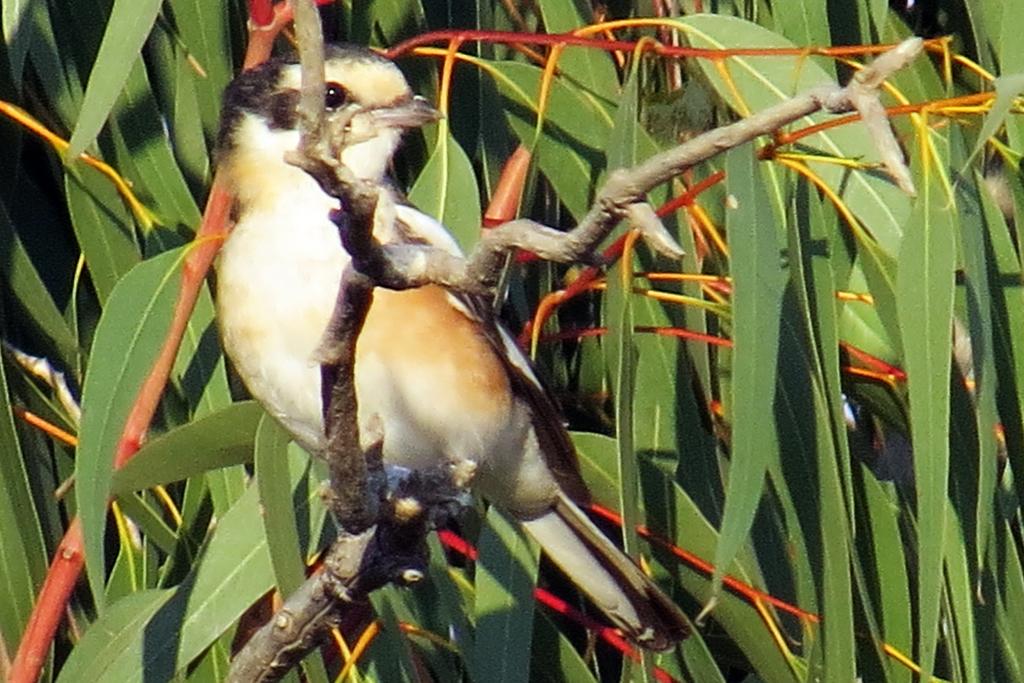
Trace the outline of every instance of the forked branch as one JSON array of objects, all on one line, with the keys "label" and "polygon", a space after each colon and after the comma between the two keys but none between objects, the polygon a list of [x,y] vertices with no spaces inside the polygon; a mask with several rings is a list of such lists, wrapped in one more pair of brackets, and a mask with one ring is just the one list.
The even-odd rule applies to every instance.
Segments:
[{"label": "forked branch", "polygon": [[630,168],[612,171],[581,223],[567,233],[526,219],[510,221],[483,233],[475,249],[464,259],[441,250],[419,245],[379,243],[372,234],[380,187],[354,177],[338,160],[337,150],[344,145],[346,110],[326,115],[323,108],[323,44],[318,14],[312,0],[296,1],[295,15],[302,67],[302,146],[288,159],[311,174],[331,196],[339,198],[338,224],[343,244],[353,259],[339,290],[334,316],[322,349],[327,458],[331,474],[329,502],[341,529],[323,572],[309,581],[237,657],[233,667],[233,680],[273,680],[291,658],[312,646],[316,636],[334,623],[345,605],[389,581],[409,583],[421,577],[425,559],[423,542],[433,510],[449,508],[473,473],[454,472],[445,467],[402,477],[397,489],[389,485],[376,447],[366,454],[359,444],[380,439],[380,434],[360,436],[354,377],[355,345],[377,286],[399,290],[434,284],[477,294],[493,290],[509,253],[522,248],[548,260],[566,263],[593,261],[596,247],[621,221],[628,221],[654,250],[674,258],[683,253],[646,202],[646,193],[696,164],[820,110],[836,113],[858,111],[868,128],[889,173],[906,192],[914,193],[908,170],[878,97],[878,87],[893,73],[907,65],[921,50],[922,40],[912,38],[880,56],[843,87],[836,85],[818,87],[736,122],[705,133]]}]

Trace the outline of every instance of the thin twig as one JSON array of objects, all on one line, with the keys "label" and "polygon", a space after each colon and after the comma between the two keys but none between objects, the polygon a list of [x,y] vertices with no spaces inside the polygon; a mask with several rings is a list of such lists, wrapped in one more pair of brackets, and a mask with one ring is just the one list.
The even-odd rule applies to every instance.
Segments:
[{"label": "thin twig", "polygon": [[676,258],[682,253],[644,198],[647,192],[700,162],[822,109],[836,114],[857,109],[873,131],[885,127],[890,149],[882,154],[895,177],[906,171],[901,155],[891,153],[895,139],[877,97],[877,87],[921,50],[921,40],[908,40],[877,59],[845,87],[831,86],[816,88],[735,123],[713,130],[657,155],[632,168],[613,171],[598,192],[593,206],[577,227],[565,233],[526,219],[510,221],[486,232],[466,260],[440,249],[410,244],[380,244],[373,236],[374,214],[385,189],[359,179],[339,163],[336,152],[344,143],[346,111],[324,116],[322,46],[318,16],[311,0],[300,0],[295,8],[302,64],[302,148],[287,159],[310,173],[327,193],[339,199],[338,225],[343,245],[353,260],[344,274],[331,323],[321,350],[327,444],[324,454],[331,472],[330,506],[342,528],[322,575],[312,578],[235,658],[231,680],[275,680],[285,663],[302,654],[338,617],[339,610],[387,582],[409,583],[421,578],[425,557],[424,540],[430,518],[458,503],[459,493],[474,473],[451,471],[447,465],[403,475],[396,486],[389,487],[380,458],[381,434],[363,434],[363,441],[377,444],[366,453],[362,450],[354,376],[356,342],[376,287],[407,289],[432,283],[467,292],[482,293],[494,287],[509,252],[524,248],[545,259],[563,262],[590,261],[598,245],[621,220],[628,220],[654,249]]}]

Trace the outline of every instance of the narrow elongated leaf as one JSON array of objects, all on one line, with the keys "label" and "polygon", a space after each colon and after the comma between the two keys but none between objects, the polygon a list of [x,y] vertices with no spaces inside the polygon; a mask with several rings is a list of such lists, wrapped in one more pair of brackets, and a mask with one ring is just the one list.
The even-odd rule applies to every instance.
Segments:
[{"label": "narrow elongated leaf", "polygon": [[975,416],[978,445],[978,489],[976,493],[975,557],[971,559],[979,576],[988,553],[987,547],[992,529],[993,502],[997,485],[999,455],[996,436],[999,429],[996,401],[996,385],[999,380],[994,356],[992,296],[986,264],[984,217],[977,185],[959,185],[958,197],[964,210],[960,212],[963,229],[959,231],[965,278],[967,315],[971,341],[971,371],[967,378],[974,381]]},{"label": "narrow elongated leaf", "polygon": [[[789,235],[793,298],[788,297],[783,308],[785,339],[792,339],[796,348],[788,352],[783,344],[783,356],[790,360],[780,367],[780,400],[784,390],[790,414],[794,415],[793,432],[803,432],[804,449],[800,443],[781,444],[782,451],[792,455],[782,458],[783,463],[805,459],[810,465],[806,471],[818,473],[810,496],[799,496],[801,476],[793,470],[786,483],[795,486],[793,500],[803,520],[814,520],[813,524],[805,524],[804,532],[812,566],[820,567],[815,580],[822,612],[827,615],[822,629],[823,651],[823,671],[826,680],[845,681],[855,678],[853,590],[850,571],[853,523],[847,505],[852,502],[852,491],[844,490],[841,466],[849,462],[836,457],[839,444],[847,441],[841,414],[842,398],[835,383],[835,396],[828,396],[822,356],[833,358],[836,346],[831,274],[826,263],[818,263],[818,273],[808,272],[816,261],[803,242],[812,229],[820,234],[824,232],[821,214],[812,215],[807,204],[796,206]],[[823,352],[815,322],[821,316],[833,324],[823,332],[832,339],[831,349]],[[798,201],[811,202],[804,189],[797,189]],[[825,288],[824,296],[812,298],[812,292]],[[812,228],[808,223],[815,219],[818,224]]]},{"label": "narrow elongated leaf", "polygon": [[[637,373],[638,352],[634,340],[633,285],[634,277],[634,253],[626,253],[620,260],[608,286],[606,319],[609,330],[607,341],[611,357],[608,364],[614,393],[615,433],[617,448],[618,508],[622,516],[624,551],[633,557],[640,551],[636,527],[643,522],[639,498],[635,413],[638,394]],[[621,102],[616,113],[615,124],[608,147],[609,165],[613,168],[628,168],[635,163],[638,122],[638,69],[633,67]]]},{"label": "narrow elongated leaf", "polygon": [[[203,70],[203,76],[190,67],[180,72],[179,79],[189,80],[201,113],[200,125],[210,140],[216,135],[221,103],[221,93],[235,73],[232,63],[232,32],[230,7],[222,3],[212,3],[201,0],[168,0],[167,5],[171,8],[184,48]],[[187,113],[191,105],[186,108],[175,107],[175,120]],[[180,92],[186,85],[180,81],[175,88]],[[175,101],[180,101],[192,95],[177,95]]]},{"label": "narrow elongated leaf", "polygon": [[748,145],[727,152],[725,164],[730,201],[734,207],[726,215],[733,281],[733,295],[732,432],[732,453],[720,541],[715,553],[714,588],[720,588],[722,577],[750,529],[761,494],[767,462],[778,457],[778,443],[774,421],[774,405],[779,325],[783,280],[775,228],[752,145]]},{"label": "narrow elongated leaf", "polygon": [[66,154],[68,158],[75,158],[93,142],[104,124],[133,67],[139,59],[141,49],[154,24],[161,5],[161,0],[115,0],[99,51],[92,68],[80,114],[70,141],[70,146]]},{"label": "narrow elongated leaf", "polygon": [[[92,625],[62,668],[58,681],[71,683],[82,680],[99,681],[113,681],[110,676],[111,662],[123,657],[132,646],[136,646],[149,621],[176,593],[170,589],[137,592],[114,603],[101,620]],[[137,649],[134,655],[141,656]],[[126,682],[134,679],[124,678]]]},{"label": "narrow elongated leaf", "polygon": [[632,258],[629,257],[620,260],[618,300],[612,303],[615,307],[615,321],[611,326],[609,342],[613,347],[615,356],[613,384],[615,395],[615,421],[618,473],[618,506],[622,514],[624,549],[627,554],[635,555],[639,550],[636,528],[642,521],[638,497],[637,456],[635,445],[634,403],[637,391],[636,376],[637,351],[633,341],[632,293],[629,286],[633,279]]},{"label": "narrow elongated leaf", "polygon": [[140,251],[134,239],[134,224],[130,214],[110,181],[91,168],[84,167],[78,172],[68,172],[65,176],[65,190],[68,202],[68,208],[79,244],[101,305],[105,305],[110,294],[118,279],[140,261]]},{"label": "narrow elongated leaf", "polygon": [[[913,644],[910,590],[903,539],[900,534],[897,502],[892,485],[880,484],[865,466],[859,464],[855,473],[858,497],[857,506],[858,520],[857,549],[861,564],[865,567],[861,600],[875,605],[879,615],[868,623],[879,625],[878,637],[903,652],[910,652]],[[910,683],[910,672],[884,658],[880,663],[894,683]]]},{"label": "narrow elongated leaf", "polygon": [[[798,0],[786,5],[784,9],[775,13],[776,30],[796,45],[821,46],[830,44],[828,8],[825,3],[814,0]],[[815,60],[817,65],[832,74],[835,70],[831,62],[827,60]]]},{"label": "narrow elongated leaf", "polygon": [[231,405],[212,414],[172,430],[146,443],[128,463],[114,474],[110,492],[117,495],[183,480],[210,470],[248,462],[252,459],[252,450],[258,424],[264,416],[262,408],[252,400]]},{"label": "narrow elongated leaf", "polygon": [[957,657],[953,670],[960,669],[960,675],[956,676],[959,680],[985,680],[980,677],[979,644],[975,610],[978,609],[979,614],[992,608],[976,608],[969,564],[966,539],[954,512],[953,506],[947,506],[946,538],[944,544],[947,599],[954,627],[951,640],[956,646]]},{"label": "narrow elongated leaf", "polygon": [[993,83],[996,91],[996,99],[991,108],[986,115],[976,143],[970,155],[959,172],[961,176],[966,174],[972,161],[988,142],[989,138],[993,136],[1003,124],[1012,107],[1018,95],[1024,92],[1024,72],[997,77]]},{"label": "narrow elongated leaf", "polygon": [[[613,104],[618,96],[619,87],[618,78],[611,56],[603,51],[571,46],[565,49],[558,64],[559,71],[590,94],[596,96],[598,101],[607,107]],[[546,33],[570,32],[583,27],[591,22],[590,7],[585,3],[562,0],[541,0],[538,5]]]},{"label": "narrow elongated leaf", "polygon": [[71,56],[71,44],[67,41],[62,42],[58,40],[54,30],[50,7],[47,3],[29,2],[28,6],[38,34],[29,45],[30,57],[34,68],[41,73],[46,74],[46,78],[41,79],[41,85],[66,130],[72,128],[79,111],[83,94],[83,88],[75,61]]},{"label": "narrow elongated leaf", "polygon": [[482,215],[476,181],[471,162],[456,140],[447,131],[446,125],[426,165],[409,193],[409,200],[423,211],[437,219],[450,230],[465,252],[478,241]]},{"label": "narrow elongated leaf", "polygon": [[161,221],[171,227],[182,226],[193,230],[198,224],[201,214],[175,157],[162,121],[166,115],[159,109],[147,71],[142,61],[137,61],[132,67],[110,115],[110,136],[114,143],[115,160],[122,172],[130,177],[139,196],[151,202]]},{"label": "narrow elongated leaf", "polygon": [[943,547],[945,534],[949,456],[949,389],[954,272],[957,263],[954,234],[955,210],[935,177],[926,181],[908,226],[900,251],[897,287],[897,306],[901,327],[914,333],[904,335],[903,342],[910,399],[911,435],[915,454],[914,465],[916,487],[919,570],[918,581],[919,600],[917,614],[919,662],[927,678],[935,663],[942,578]]},{"label": "narrow elongated leaf", "polygon": [[416,666],[414,662],[409,640],[402,635],[395,608],[398,601],[394,599],[394,587],[386,587],[370,594],[371,604],[381,623],[381,627],[373,647],[367,672],[367,679],[373,681],[394,681],[398,683],[415,683],[416,679],[415,674]]},{"label": "narrow elongated leaf", "polygon": [[277,585],[282,595],[287,598],[305,579],[305,569],[296,522],[296,517],[292,496],[293,481],[290,475],[287,448],[291,438],[272,417],[263,414],[255,435],[255,464],[261,505],[264,511],[262,517]]},{"label": "narrow elongated leaf", "polygon": [[20,641],[22,631],[34,604],[35,590],[45,571],[46,555],[40,523],[33,503],[29,475],[15,429],[12,415],[4,362],[0,359],[0,492],[0,533],[3,537],[3,550],[0,554],[0,638],[8,649]]},{"label": "narrow elongated leaf", "polygon": [[82,519],[89,584],[98,601],[103,594],[104,548],[103,542],[107,501],[110,494],[115,449],[140,387],[160,349],[170,323],[172,310],[180,285],[180,250],[175,250],[139,264],[115,286],[97,328],[82,396],[82,420],[78,453],[75,465],[79,511]]},{"label": "narrow elongated leaf", "polygon": [[[742,115],[761,110],[808,88],[834,82],[834,77],[806,55],[731,56],[723,62],[729,75],[729,82],[724,78],[713,60],[703,59],[697,61],[704,74],[721,97],[735,110]],[[858,171],[850,173],[840,164],[809,162],[814,171],[838,193],[853,212],[872,233],[884,252],[891,256],[897,254],[904,223],[910,211],[910,200],[888,179],[880,175]],[[738,45],[746,47],[789,48],[797,47],[781,36],[755,24],[737,18],[710,14],[685,17],[679,22],[693,47],[721,48]],[[829,129],[801,139],[801,152],[865,161],[878,159],[871,137],[860,122]],[[803,118],[801,123],[808,125],[824,120],[822,114]]]},{"label": "narrow elongated leaf", "polygon": [[[590,198],[604,161],[602,152],[612,123],[611,116],[576,89],[556,78],[552,84],[544,116],[542,134],[534,150],[538,166],[555,188],[561,201],[577,219],[582,218],[589,206]],[[536,118],[538,114],[538,100],[543,72],[537,67],[516,62],[494,62],[489,71],[495,78],[498,88],[508,100],[505,113],[512,128],[523,144],[532,148],[536,137]]]},{"label": "narrow elongated leaf", "polygon": [[1024,673],[1024,656],[1021,648],[1024,644],[1024,627],[1016,617],[1024,606],[1024,565],[1019,554],[1018,547],[1008,523],[1004,523],[999,530],[997,543],[993,545],[993,561],[989,564],[996,569],[997,582],[1001,589],[997,594],[997,613],[996,618],[998,646],[1002,654],[1003,667],[1011,674],[1011,680],[1020,680]]},{"label": "narrow elongated leaf", "polygon": [[[648,506],[647,513],[650,528],[666,533],[673,543],[705,561],[715,556],[715,549],[720,543],[720,537],[687,494],[673,479],[673,475],[649,461],[640,460],[641,478]],[[766,626],[756,615],[755,608],[743,599],[728,591],[718,593],[719,602],[711,616],[746,655],[760,678],[766,681],[797,681],[797,677]],[[688,564],[680,563],[677,576],[685,591],[699,601],[708,601],[716,594],[710,574],[695,569]],[[731,577],[760,588],[765,585],[756,557],[742,548],[726,571]],[[614,472],[614,449],[603,459],[605,471]],[[586,456],[598,456],[598,451],[587,451]]]},{"label": "narrow elongated leaf", "polygon": [[13,82],[18,83],[22,82],[22,73],[25,61],[33,35],[29,10],[32,0],[6,0],[0,8],[0,20],[2,24],[4,42]]},{"label": "narrow elongated leaf", "polygon": [[531,670],[534,674],[533,680],[542,680],[557,683],[568,680],[581,683],[597,682],[595,678],[576,649],[562,633],[558,631],[546,615],[542,615],[535,623]]},{"label": "narrow elongated leaf", "polygon": [[153,87],[152,91],[161,112],[166,112],[168,119],[166,131],[181,170],[192,190],[199,195],[209,185],[211,161],[196,93],[196,78],[195,63],[190,61],[185,49],[175,39],[172,29],[167,21],[159,21],[147,42],[147,69]]},{"label": "narrow elongated leaf", "polygon": [[487,512],[487,523],[481,535],[478,546],[479,554],[476,572],[476,604],[475,657],[474,670],[480,680],[509,681],[528,681],[534,604],[532,594],[536,579],[538,550],[536,544],[530,543],[522,530],[514,525],[492,506]]},{"label": "narrow elongated leaf", "polygon": [[[986,195],[983,207],[985,216],[987,265],[991,286],[993,315],[993,351],[999,380],[996,389],[996,399],[1006,444],[1007,457],[1014,472],[1024,472],[1024,336],[1020,333],[1024,328],[1024,292],[1018,284],[1024,276],[1014,237],[1003,214],[995,205],[991,197]],[[1019,500],[1024,500],[1024,477],[1013,476],[1011,484]],[[1024,199],[1022,195],[1016,202],[1019,207]]]},{"label": "narrow elongated leaf", "polygon": [[55,346],[53,350],[68,367],[77,367],[78,345],[75,336],[65,321],[16,231],[4,206],[0,203],[0,250],[5,256],[0,261],[0,267],[6,286],[13,295],[22,311],[25,324],[36,329]]},{"label": "narrow elongated leaf", "polygon": [[[262,525],[252,523],[260,515],[255,487],[251,487],[220,522],[188,578],[172,592],[155,594],[147,598],[132,596],[112,605],[91,627],[62,670],[62,680],[125,683],[135,681],[170,680],[230,628],[247,608],[273,585],[273,575]],[[119,638],[115,648],[105,648],[113,633]]]}]

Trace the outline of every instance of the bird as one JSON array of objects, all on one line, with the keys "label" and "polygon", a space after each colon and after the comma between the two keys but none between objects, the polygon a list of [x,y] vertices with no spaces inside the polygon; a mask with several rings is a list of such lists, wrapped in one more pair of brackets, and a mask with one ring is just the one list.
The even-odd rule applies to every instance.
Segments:
[{"label": "bird", "polygon": [[[468,462],[474,467],[472,489],[521,523],[547,555],[625,636],[641,647],[658,651],[670,649],[689,633],[683,611],[628,557],[594,525],[580,507],[589,500],[572,442],[554,403],[527,358],[487,303],[434,284],[401,292],[377,288],[357,343],[354,371],[360,431],[382,434],[382,455],[386,464],[413,469]],[[322,452],[325,444],[318,351],[333,311],[343,271],[350,262],[330,214],[339,206],[309,175],[284,161],[285,154],[298,147],[300,68],[296,56],[274,58],[237,76],[225,90],[217,146],[218,172],[234,194],[233,227],[220,252],[216,280],[216,307],[223,348],[250,394],[310,453]],[[412,90],[399,68],[385,57],[360,46],[331,44],[325,47],[325,107],[328,112],[349,108],[348,136],[337,156],[352,174],[381,188],[373,235],[383,243],[421,243],[459,255],[461,249],[444,226],[404,201],[387,176],[389,165],[404,133],[438,119],[441,114]]]}]

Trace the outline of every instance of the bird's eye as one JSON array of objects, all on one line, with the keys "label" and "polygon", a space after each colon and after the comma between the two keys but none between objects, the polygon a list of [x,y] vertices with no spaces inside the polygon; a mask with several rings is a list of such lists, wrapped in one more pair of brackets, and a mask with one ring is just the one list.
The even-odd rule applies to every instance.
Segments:
[{"label": "bird's eye", "polygon": [[348,94],[343,86],[335,82],[328,82],[325,88],[325,105],[328,110],[335,110],[340,108],[346,104],[348,99]]}]

